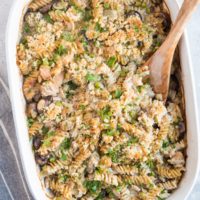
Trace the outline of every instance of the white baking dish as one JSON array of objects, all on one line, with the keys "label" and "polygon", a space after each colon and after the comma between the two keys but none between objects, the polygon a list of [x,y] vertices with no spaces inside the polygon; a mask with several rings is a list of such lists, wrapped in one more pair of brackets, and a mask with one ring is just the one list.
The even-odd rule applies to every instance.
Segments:
[{"label": "white baking dish", "polygon": [[[36,200],[43,200],[47,199],[44,193],[37,173],[37,169],[33,154],[29,140],[26,122],[25,109],[25,102],[22,91],[22,80],[20,73],[16,64],[16,44],[18,43],[20,30],[20,25],[22,21],[22,14],[29,0],[21,0],[19,1],[15,1],[13,6],[10,12],[7,29],[6,36],[6,46],[7,64],[8,78],[9,76],[10,93],[14,118],[16,130],[20,152],[25,175],[28,185],[32,193]],[[190,59],[190,53],[186,35],[185,33],[181,40],[180,45],[180,52],[182,71],[182,75],[184,87],[185,95],[186,106],[187,128],[188,147],[187,152],[188,157],[187,160],[187,170],[184,177],[181,182],[179,187],[172,195],[169,199],[172,200],[183,200],[187,198],[193,187],[196,180],[198,174],[199,164],[199,133],[197,109],[196,97],[194,87],[194,83],[192,71],[192,67]],[[165,0],[168,6],[173,20],[174,20],[176,16],[179,9],[178,5],[176,0]]]}]

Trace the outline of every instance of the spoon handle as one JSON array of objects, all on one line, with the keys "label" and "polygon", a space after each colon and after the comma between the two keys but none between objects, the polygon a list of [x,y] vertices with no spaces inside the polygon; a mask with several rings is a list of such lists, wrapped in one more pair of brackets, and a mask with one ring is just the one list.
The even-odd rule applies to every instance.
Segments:
[{"label": "spoon handle", "polygon": [[186,27],[187,22],[200,1],[200,0],[184,0],[184,1],[178,15],[176,20],[170,32],[170,33],[166,39],[166,41],[164,44],[162,49],[165,51],[167,50],[165,49],[171,49],[171,51],[175,50],[176,47],[184,31],[185,25]]},{"label": "spoon handle", "polygon": [[193,12],[197,6],[200,0],[184,0],[183,4],[179,12],[179,14],[171,30],[163,44],[161,46],[155,53],[145,64],[150,67],[150,71],[151,83],[155,92],[162,95],[164,102],[167,98],[170,78],[171,66],[175,50],[178,43],[182,35],[187,22],[191,16]]}]

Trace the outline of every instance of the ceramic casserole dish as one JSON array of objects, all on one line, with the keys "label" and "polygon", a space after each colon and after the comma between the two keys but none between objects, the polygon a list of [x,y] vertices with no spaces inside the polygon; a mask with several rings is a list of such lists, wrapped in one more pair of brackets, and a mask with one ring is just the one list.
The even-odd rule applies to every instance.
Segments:
[{"label": "ceramic casserole dish", "polygon": [[[12,102],[12,107],[18,141],[22,163],[25,175],[29,188],[36,200],[43,200],[47,199],[40,182],[38,174],[38,170],[35,162],[28,135],[28,131],[26,123],[25,106],[25,101],[22,90],[22,78],[16,63],[16,46],[18,43],[20,36],[20,28],[22,24],[22,17],[30,0],[22,0],[20,1],[15,1],[11,9],[7,27],[6,38],[6,45],[7,67],[9,81],[11,102]],[[178,188],[169,198],[169,200],[182,200],[187,199],[195,183],[198,174],[199,166],[199,134],[198,120],[196,96],[194,88],[194,83],[192,67],[186,32],[182,38],[179,45],[181,67],[182,69],[182,77],[184,89],[185,103],[185,109],[187,121],[187,138],[188,142],[186,172]],[[179,8],[177,0],[166,0],[166,3],[170,11],[171,17],[173,22],[177,15]]]}]

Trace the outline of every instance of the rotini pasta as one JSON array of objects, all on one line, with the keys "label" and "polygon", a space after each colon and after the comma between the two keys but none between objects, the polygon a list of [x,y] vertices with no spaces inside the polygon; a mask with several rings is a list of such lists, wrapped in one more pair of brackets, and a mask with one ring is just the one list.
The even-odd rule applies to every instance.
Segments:
[{"label": "rotini pasta", "polygon": [[68,22],[70,21],[70,19],[66,14],[65,12],[58,10],[54,11],[51,11],[49,14],[51,18],[55,21]]},{"label": "rotini pasta", "polygon": [[62,194],[65,199],[70,200],[75,198],[72,197],[73,193],[73,189],[75,185],[73,181],[69,181],[66,183],[59,183],[59,182],[55,180],[53,181],[48,181],[48,186],[51,190],[56,191]]},{"label": "rotini pasta", "polygon": [[139,195],[139,197],[143,200],[154,200],[158,198],[163,189],[162,187],[156,187],[158,188],[154,188],[148,192],[141,192]]},{"label": "rotini pasta", "polygon": [[102,181],[106,184],[111,185],[118,186],[118,177],[115,175],[107,173],[96,173],[94,179],[98,181]]},{"label": "rotini pasta", "polygon": [[[21,40],[17,46],[17,62],[20,71],[23,76],[23,90],[27,105],[26,109],[29,135],[31,139],[36,162],[39,166],[39,175],[45,191],[49,199],[82,200],[116,199],[125,200],[153,200],[164,199],[176,189],[184,173],[186,160],[185,152],[187,144],[185,135],[184,116],[180,109],[182,105],[182,94],[178,88],[176,92],[170,88],[169,97],[165,104],[160,94],[155,94],[148,79],[150,73],[149,66],[142,66],[152,53],[160,46],[167,36],[171,23],[168,12],[163,5],[163,1],[142,0],[34,0],[29,5],[24,20]],[[174,77],[180,66],[175,59],[172,72]]]},{"label": "rotini pasta", "polygon": [[38,123],[37,121],[33,123],[29,129],[29,135],[32,136],[33,136],[39,133],[40,129],[41,130],[43,126],[39,121]]},{"label": "rotini pasta", "polygon": [[161,184],[163,188],[164,186],[164,189],[169,190],[175,190],[173,189],[177,188],[177,183],[178,185],[177,180],[170,180],[172,181],[168,181]]},{"label": "rotini pasta", "polygon": [[138,173],[138,168],[134,166],[126,165],[120,165],[118,166],[113,166],[113,169],[118,173],[122,175],[136,175],[134,174]]},{"label": "rotini pasta", "polygon": [[49,165],[44,166],[41,173],[42,176],[52,175],[56,173],[58,171],[63,169],[67,170],[68,168],[69,167],[62,162],[58,160],[54,162],[49,164]]},{"label": "rotini pasta", "polygon": [[182,173],[180,172],[185,170],[182,168],[172,168],[161,166],[157,166],[158,174],[163,177],[170,179],[177,178],[181,177]]},{"label": "rotini pasta", "polygon": [[121,182],[126,182],[124,183],[132,184],[140,186],[140,185],[144,185],[148,186],[149,184],[153,183],[153,181],[151,177],[144,175],[140,176],[122,176],[121,178]]},{"label": "rotini pasta", "polygon": [[40,8],[52,2],[52,0],[34,0],[34,1],[30,3],[29,8],[30,9],[34,11],[36,11]]}]

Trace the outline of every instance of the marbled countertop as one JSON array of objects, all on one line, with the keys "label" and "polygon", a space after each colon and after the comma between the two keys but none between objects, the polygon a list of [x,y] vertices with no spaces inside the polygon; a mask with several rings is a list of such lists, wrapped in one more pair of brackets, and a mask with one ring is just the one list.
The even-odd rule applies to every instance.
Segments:
[{"label": "marbled countertop", "polygon": [[[24,200],[33,199],[26,185],[20,161],[13,120],[10,102],[9,99],[9,93],[7,77],[6,69],[5,52],[5,31],[9,10],[11,5],[14,0],[0,0],[0,200]],[[200,73],[200,9],[199,7],[193,16],[192,19],[187,27],[187,30],[189,38],[189,42],[192,58],[193,68],[193,72],[195,76],[195,84],[197,96],[199,104],[198,109],[200,114],[200,83],[199,79]],[[188,200],[200,200],[200,174],[199,178]],[[183,0],[177,0],[181,3]]]}]

